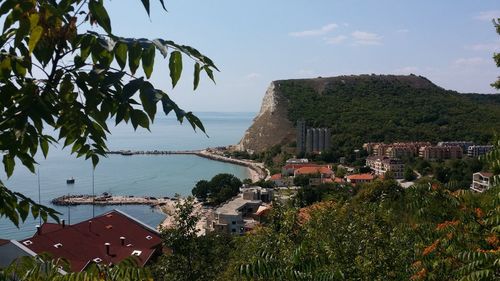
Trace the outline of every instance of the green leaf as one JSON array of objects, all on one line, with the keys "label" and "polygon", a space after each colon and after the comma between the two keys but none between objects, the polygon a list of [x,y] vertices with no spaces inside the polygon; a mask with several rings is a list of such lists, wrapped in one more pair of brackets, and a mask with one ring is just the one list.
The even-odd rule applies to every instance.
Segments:
[{"label": "green leaf", "polygon": [[119,65],[122,70],[124,69],[126,65],[127,55],[127,45],[123,43],[119,42],[118,42],[115,47],[114,54],[117,61]]},{"label": "green leaf", "polygon": [[179,51],[176,51],[172,52],[170,57],[169,64],[170,75],[172,82],[172,87],[175,87],[177,83],[181,76],[182,68],[182,56],[180,52]]},{"label": "green leaf", "polygon": [[18,211],[20,215],[22,221],[24,222],[26,219],[29,213],[30,206],[28,201],[26,200],[22,200],[19,204],[17,208]]},{"label": "green leaf", "polygon": [[145,9],[146,9],[148,16],[150,16],[150,4],[149,0],[141,0],[141,1],[143,4]]},{"label": "green leaf", "polygon": [[168,52],[167,46],[162,43],[163,40],[159,39],[156,39],[152,41],[152,42],[160,52],[165,59],[167,56],[167,50]]},{"label": "green leaf", "polygon": [[144,80],[142,77],[131,81],[124,86],[122,93],[122,100],[125,101],[126,101],[132,97],[142,86],[144,82]]},{"label": "green leaf", "polygon": [[3,157],[3,162],[5,171],[8,177],[10,177],[13,173],[15,165],[15,161],[14,160],[9,154],[5,154]]},{"label": "green leaf", "polygon": [[194,80],[193,82],[194,86],[194,90],[196,90],[198,86],[200,78],[200,72],[201,70],[200,65],[197,61],[194,66]]},{"label": "green leaf", "polygon": [[91,158],[94,169],[96,167],[99,161],[99,159],[98,155],[94,154],[92,154]]},{"label": "green leaf", "polygon": [[189,123],[190,123],[194,130],[196,130],[196,127],[200,128],[206,134],[205,129],[200,119],[191,112],[189,112],[186,114],[186,118],[187,118]]},{"label": "green leaf", "polygon": [[211,80],[215,83],[214,77],[213,75],[213,71],[208,67],[210,66],[204,66],[205,71]]},{"label": "green leaf", "polygon": [[43,27],[39,26],[37,26],[31,30],[28,46],[29,48],[29,53],[31,54],[33,50],[34,50],[42,35],[43,31]]},{"label": "green leaf", "polygon": [[152,43],[149,47],[144,49],[142,53],[142,66],[146,75],[147,78],[149,79],[152,73],[154,64],[155,52],[155,47]]},{"label": "green leaf", "polygon": [[136,128],[137,130],[138,125],[149,130],[149,121],[148,116],[142,111],[137,109],[132,111],[130,119],[135,130]]},{"label": "green leaf", "polygon": [[44,158],[47,158],[49,148],[49,144],[47,140],[48,139],[42,138],[40,140],[40,144]]},{"label": "green leaf", "polygon": [[93,17],[102,28],[109,34],[111,33],[111,25],[109,17],[107,12],[103,5],[102,1],[91,0],[89,3],[89,8],[90,12]]},{"label": "green leaf", "polygon": [[129,47],[129,67],[132,74],[135,74],[136,71],[139,66],[139,65],[141,58],[142,49],[138,43],[135,43],[130,46]]},{"label": "green leaf", "polygon": [[149,82],[146,82],[140,91],[140,97],[142,105],[144,109],[148,115],[152,122],[153,121],[156,114],[157,108],[156,103],[161,99],[161,95],[160,94],[158,98],[157,96],[157,92]]}]

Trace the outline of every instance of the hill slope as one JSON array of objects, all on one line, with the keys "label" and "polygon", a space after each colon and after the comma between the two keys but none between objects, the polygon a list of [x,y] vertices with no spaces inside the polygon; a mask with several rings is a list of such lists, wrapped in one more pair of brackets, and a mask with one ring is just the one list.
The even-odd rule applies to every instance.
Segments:
[{"label": "hill slope", "polygon": [[495,130],[500,132],[500,95],[461,94],[438,87],[426,78],[412,75],[406,76],[384,75],[361,75],[357,76],[342,76],[326,78],[287,80],[280,80],[272,82],[263,100],[261,110],[239,144],[240,148],[253,150],[257,152],[265,151],[275,145],[291,143],[295,140],[295,124],[298,119],[304,118],[310,126],[323,126],[332,128],[332,141],[333,149],[340,152],[347,153],[369,141],[383,141],[387,142],[416,140],[427,141],[456,140],[469,140],[481,143],[490,141]]}]

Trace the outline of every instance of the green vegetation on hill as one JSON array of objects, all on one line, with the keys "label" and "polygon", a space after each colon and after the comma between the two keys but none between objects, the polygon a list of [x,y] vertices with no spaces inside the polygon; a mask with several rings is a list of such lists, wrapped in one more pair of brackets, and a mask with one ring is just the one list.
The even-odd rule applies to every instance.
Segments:
[{"label": "green vegetation on hill", "polygon": [[416,76],[362,75],[360,76],[346,76],[301,80],[289,80],[277,81],[278,89],[289,101],[289,119],[294,123],[299,119],[304,118],[310,126],[323,126],[332,128],[332,141],[333,151],[347,156],[366,142],[425,141],[467,140],[485,144],[491,140],[494,132],[500,130],[500,95],[461,94],[438,87],[425,78]]}]

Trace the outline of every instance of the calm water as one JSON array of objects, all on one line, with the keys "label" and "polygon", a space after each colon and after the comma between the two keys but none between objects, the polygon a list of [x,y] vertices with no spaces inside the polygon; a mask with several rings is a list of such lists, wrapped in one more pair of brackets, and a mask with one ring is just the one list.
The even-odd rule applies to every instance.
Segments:
[{"label": "calm water", "polygon": [[[94,185],[96,194],[106,192],[118,195],[132,195],[171,196],[175,194],[188,195],[196,182],[202,179],[208,179],[219,173],[231,173],[242,179],[249,177],[248,172],[244,167],[209,160],[195,156],[183,155],[137,155],[131,156],[111,155],[107,158],[102,158],[94,173]],[[171,117],[161,117],[156,119],[150,133],[146,130],[133,131],[130,125],[110,126],[112,134],[108,139],[109,150],[129,149],[134,150],[186,150],[227,145],[237,143],[251,123],[255,113],[201,113],[197,115],[203,120],[209,138],[201,132],[194,132],[189,124],[180,125]],[[51,147],[48,158],[38,157],[41,192],[41,202],[55,208],[62,213],[61,217],[74,223],[90,218],[92,214],[92,206],[58,207],[50,205],[50,199],[67,194],[92,194],[92,162],[70,156],[68,149],[62,150],[57,147]],[[1,178],[9,188],[23,193],[38,202],[38,176],[32,174],[24,167],[18,164],[13,176],[9,180],[1,170]],[[99,207],[94,209],[96,215],[112,209],[119,209],[155,227],[164,218],[163,214],[146,206],[111,206]],[[0,221],[0,238],[19,239],[32,235],[38,220],[29,220],[18,229],[3,217]],[[66,178],[74,177],[77,182],[73,185],[66,185]]]}]

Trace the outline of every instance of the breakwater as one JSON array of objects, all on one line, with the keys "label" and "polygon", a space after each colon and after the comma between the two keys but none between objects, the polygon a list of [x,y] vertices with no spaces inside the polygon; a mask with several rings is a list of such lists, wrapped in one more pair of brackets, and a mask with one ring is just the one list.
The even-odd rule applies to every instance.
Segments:
[{"label": "breakwater", "polygon": [[107,154],[115,154],[128,156],[137,155],[194,155],[208,159],[237,165],[246,167],[246,168],[250,169],[252,175],[251,177],[253,182],[270,178],[269,177],[269,174],[262,163],[255,162],[248,160],[237,159],[226,157],[217,153],[215,153],[210,150],[189,150],[171,151],[157,150],[143,151],[121,150],[116,151],[111,151]]},{"label": "breakwater", "polygon": [[168,155],[172,154],[183,155],[195,155],[201,152],[201,150],[186,150],[174,151],[154,150],[142,150],[138,151],[126,150],[119,150],[117,151],[110,151],[106,153],[109,154],[115,154],[128,156],[131,155]]},{"label": "breakwater", "polygon": [[50,202],[53,204],[59,206],[65,206],[88,205],[148,205],[154,207],[158,206],[159,207],[171,204],[177,200],[176,198],[162,197],[158,198],[149,196],[119,196],[103,195],[99,196],[89,195],[66,195],[55,198]]}]

